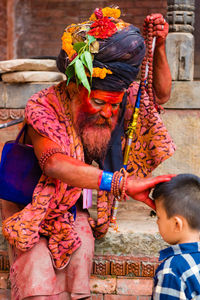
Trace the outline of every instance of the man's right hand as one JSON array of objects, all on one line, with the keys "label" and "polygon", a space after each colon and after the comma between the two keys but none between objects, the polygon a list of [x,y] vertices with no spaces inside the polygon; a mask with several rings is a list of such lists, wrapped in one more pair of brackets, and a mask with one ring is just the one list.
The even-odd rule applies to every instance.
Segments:
[{"label": "man's right hand", "polygon": [[135,200],[143,202],[155,210],[155,205],[151,198],[150,199],[149,194],[152,188],[153,188],[158,184],[162,182],[166,182],[171,180],[172,178],[176,176],[177,175],[171,174],[167,174],[169,175],[163,175],[155,177],[152,177],[144,179],[132,179],[130,176],[127,180],[127,186],[126,191],[127,195],[131,196]]}]

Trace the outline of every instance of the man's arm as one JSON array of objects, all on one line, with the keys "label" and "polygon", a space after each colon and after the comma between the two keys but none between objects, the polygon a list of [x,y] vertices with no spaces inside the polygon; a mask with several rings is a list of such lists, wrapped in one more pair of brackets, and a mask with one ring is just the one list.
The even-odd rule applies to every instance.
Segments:
[{"label": "man's arm", "polygon": [[[102,171],[92,166],[88,165],[81,161],[64,154],[60,153],[56,153],[50,157],[47,161],[44,166],[44,172],[47,176],[58,179],[68,184],[68,185],[83,188],[99,189],[98,184],[98,178]],[[47,138],[42,136],[35,131],[31,126],[28,126],[28,135],[30,138],[34,148],[34,151],[38,159],[39,160],[43,153],[44,153],[50,149],[60,148],[56,143]]]},{"label": "man's arm", "polygon": [[[74,158],[70,157],[66,154],[56,153],[51,156],[47,161],[44,167],[44,171],[46,175],[50,177],[55,178],[64,182],[71,186],[83,188],[86,188],[99,190],[98,180],[102,172],[103,171],[93,166],[89,165]],[[150,189],[160,182],[169,181],[173,175],[164,175],[151,178],[136,180],[130,177],[127,180],[126,193],[134,199],[145,203],[155,209],[153,202],[149,197]],[[28,128],[28,137],[30,138],[34,148],[35,153],[38,159],[39,160],[43,152],[45,152],[50,149],[56,148],[60,147],[56,143],[47,138],[44,137],[39,134],[30,126]],[[122,189],[122,186],[119,187]]]},{"label": "man's arm", "polygon": [[163,104],[165,103],[169,100],[171,91],[171,84],[172,82],[170,70],[167,60],[165,48],[165,43],[169,28],[169,26],[161,14],[153,14],[149,16],[147,16],[147,21],[149,18],[153,18],[153,23],[154,25],[153,30],[153,34],[156,38],[156,44],[154,53],[153,68],[153,85],[156,96],[156,102],[159,104]]}]

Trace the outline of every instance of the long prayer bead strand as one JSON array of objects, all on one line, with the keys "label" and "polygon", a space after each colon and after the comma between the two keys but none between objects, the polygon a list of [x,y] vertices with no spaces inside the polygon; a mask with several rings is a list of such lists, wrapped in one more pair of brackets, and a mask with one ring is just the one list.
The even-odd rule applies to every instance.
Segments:
[{"label": "long prayer bead strand", "polygon": [[[153,19],[150,18],[148,23],[145,21],[143,28],[143,33],[145,41],[146,47],[146,53],[141,66],[141,73],[140,86],[141,92],[139,109],[139,113],[142,124],[147,128],[153,124],[153,116],[154,116],[153,112],[154,106],[153,83],[153,54],[154,48],[155,38],[153,38]],[[118,199],[116,197],[112,208],[111,225],[113,226],[114,230],[118,231],[117,218],[117,211],[119,203]],[[145,106],[144,100],[146,91],[149,97],[149,101],[148,110]],[[133,116],[133,120],[137,121],[137,116],[134,114],[138,114],[138,110],[136,108]],[[125,151],[124,164],[126,160],[128,164],[128,151],[129,150]],[[137,126],[136,122],[135,127]],[[124,192],[125,194],[125,189]]]},{"label": "long prayer bead strand", "polygon": [[[144,126],[150,127],[153,124],[154,120],[154,116],[153,112],[154,108],[154,104],[153,83],[153,47],[154,49],[153,40],[154,42],[153,35],[153,20],[154,19],[150,18],[148,24],[146,21],[144,22],[143,31],[146,47],[146,54],[141,67],[141,97],[140,112],[141,122],[142,120]],[[145,106],[144,100],[145,96],[145,91],[146,91],[149,97],[149,107],[148,112]]]}]

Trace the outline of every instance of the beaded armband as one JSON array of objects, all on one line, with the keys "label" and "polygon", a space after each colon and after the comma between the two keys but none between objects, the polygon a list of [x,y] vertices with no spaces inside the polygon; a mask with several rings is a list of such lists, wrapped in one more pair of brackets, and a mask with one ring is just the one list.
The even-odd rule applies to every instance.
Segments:
[{"label": "beaded armband", "polygon": [[48,149],[49,150],[43,152],[39,160],[39,164],[42,171],[44,172],[44,168],[47,161],[51,156],[57,153],[67,154],[61,149],[59,148],[52,148]]}]

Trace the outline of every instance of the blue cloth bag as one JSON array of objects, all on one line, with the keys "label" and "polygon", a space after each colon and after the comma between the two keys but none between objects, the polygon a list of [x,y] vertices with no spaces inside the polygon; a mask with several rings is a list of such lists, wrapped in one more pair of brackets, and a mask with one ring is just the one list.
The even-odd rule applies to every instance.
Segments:
[{"label": "blue cloth bag", "polygon": [[32,201],[33,192],[37,184],[42,173],[37,159],[34,153],[33,146],[19,143],[19,140],[25,130],[27,125],[25,125],[22,129],[15,140],[6,142],[3,148],[2,153],[0,165],[0,198],[17,203],[26,205]]}]

